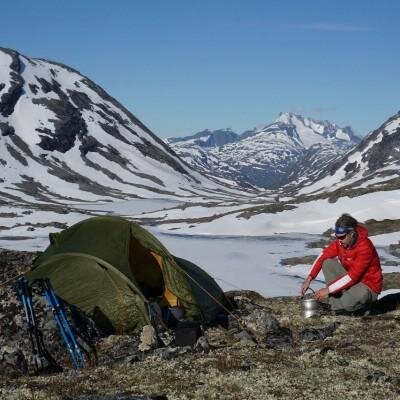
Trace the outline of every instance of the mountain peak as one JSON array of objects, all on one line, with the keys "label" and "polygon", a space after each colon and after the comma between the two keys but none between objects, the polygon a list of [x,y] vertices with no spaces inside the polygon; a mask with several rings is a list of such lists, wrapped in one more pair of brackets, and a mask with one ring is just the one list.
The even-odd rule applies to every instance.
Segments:
[{"label": "mountain peak", "polygon": [[298,119],[302,120],[304,118],[299,115],[295,114],[291,112],[281,112],[280,111],[279,116],[275,121],[275,122],[288,123],[292,123],[290,122],[294,119]]},{"label": "mountain peak", "polygon": [[214,130],[206,129],[189,136],[172,138],[167,138],[167,143],[171,144],[175,143],[186,144],[193,144],[202,147],[219,147],[232,142],[238,140],[239,136],[237,133],[233,132],[231,128],[227,128],[223,129]]},{"label": "mountain peak", "polygon": [[351,127],[347,126],[342,128],[336,124],[326,120],[321,121],[289,112],[281,112],[275,123],[287,124],[288,125],[293,125],[297,131],[299,136],[305,147],[309,148],[317,143],[323,143],[329,141],[345,142],[355,144],[359,143],[361,139],[355,134]]}]

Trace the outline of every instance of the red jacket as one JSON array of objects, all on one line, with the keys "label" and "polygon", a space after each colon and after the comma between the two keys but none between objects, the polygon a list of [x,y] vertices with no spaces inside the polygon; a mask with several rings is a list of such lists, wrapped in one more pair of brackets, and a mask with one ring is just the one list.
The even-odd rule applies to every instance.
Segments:
[{"label": "red jacket", "polygon": [[329,293],[336,293],[348,288],[359,282],[361,282],[370,288],[374,292],[378,294],[381,293],[383,277],[379,257],[375,248],[368,236],[368,232],[366,228],[360,225],[356,227],[358,235],[357,240],[351,247],[345,248],[340,244],[339,240],[336,240],[326,247],[314,263],[310,272],[311,279],[315,279],[322,267],[324,260],[337,257],[339,261],[347,271],[347,273],[331,282],[327,282]]}]

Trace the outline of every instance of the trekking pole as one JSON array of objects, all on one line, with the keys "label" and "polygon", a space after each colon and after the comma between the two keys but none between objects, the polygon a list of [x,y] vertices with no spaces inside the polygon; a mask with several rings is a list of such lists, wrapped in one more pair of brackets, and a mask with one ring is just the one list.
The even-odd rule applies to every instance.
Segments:
[{"label": "trekking pole", "polygon": [[48,282],[50,292],[53,298],[57,308],[58,309],[64,324],[66,328],[75,349],[75,351],[83,366],[85,364],[85,360],[76,339],[72,329],[67,319],[64,311],[60,304],[52,286],[51,285],[49,281]]},{"label": "trekking pole", "polygon": [[33,306],[32,295],[32,291],[26,280],[24,280],[24,287],[27,306],[30,320],[31,328],[30,328],[33,332],[34,338],[36,342],[36,356],[41,369],[44,365],[41,359],[41,348],[39,336],[40,334],[37,323],[36,315]]},{"label": "trekking pole", "polygon": [[32,355],[35,365],[37,371],[39,371],[39,364],[42,364],[39,356],[37,347],[35,343],[34,334],[34,319],[32,318],[33,314],[30,301],[28,306],[29,291],[28,293],[26,281],[23,277],[17,280],[15,288],[17,295],[23,306],[27,325],[27,329],[29,334],[32,350]]},{"label": "trekking pole", "polygon": [[[41,370],[48,368],[48,371],[57,372],[61,372],[62,369],[51,356],[46,347],[43,340],[43,335],[38,325],[37,320],[32,301],[32,289],[25,278],[21,278],[16,281],[15,289],[24,309],[31,343],[32,348],[32,352],[37,374]],[[43,359],[47,360],[48,366],[47,368],[43,362]]]},{"label": "trekking pole", "polygon": [[79,365],[76,358],[70,342],[65,331],[62,323],[55,306],[52,302],[52,300],[48,291],[49,290],[45,290],[45,296],[53,313],[54,318],[56,322],[57,326],[70,354],[72,360],[74,364],[76,370],[79,370]]},{"label": "trekking pole", "polygon": [[45,296],[50,306],[53,313],[54,318],[72,359],[76,370],[79,371],[80,369],[78,359],[79,358],[83,366],[85,361],[77,343],[74,335],[63,310],[61,307],[56,295],[48,279],[45,280],[41,281]]}]

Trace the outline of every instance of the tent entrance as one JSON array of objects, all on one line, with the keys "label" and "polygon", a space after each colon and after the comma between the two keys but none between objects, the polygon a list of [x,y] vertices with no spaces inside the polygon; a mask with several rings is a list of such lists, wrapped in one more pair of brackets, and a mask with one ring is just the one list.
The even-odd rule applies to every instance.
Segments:
[{"label": "tent entrance", "polygon": [[138,283],[139,287],[143,294],[148,299],[155,298],[159,298],[160,306],[177,306],[179,301],[177,297],[166,287],[162,270],[162,257],[146,248],[135,238],[131,238],[129,255],[130,267],[134,277]]}]

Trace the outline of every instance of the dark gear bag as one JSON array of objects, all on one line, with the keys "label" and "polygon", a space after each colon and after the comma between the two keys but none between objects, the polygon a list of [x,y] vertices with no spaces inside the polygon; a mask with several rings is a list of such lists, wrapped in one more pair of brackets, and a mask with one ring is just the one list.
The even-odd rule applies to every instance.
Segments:
[{"label": "dark gear bag", "polygon": [[174,346],[191,346],[195,344],[200,336],[202,336],[202,332],[200,323],[195,321],[184,320],[178,322],[175,329],[175,337]]}]

